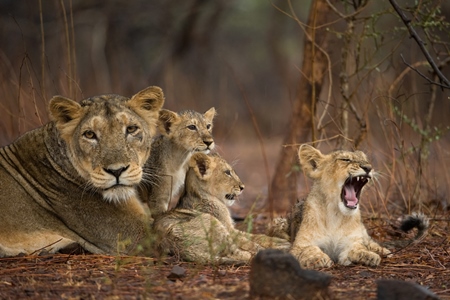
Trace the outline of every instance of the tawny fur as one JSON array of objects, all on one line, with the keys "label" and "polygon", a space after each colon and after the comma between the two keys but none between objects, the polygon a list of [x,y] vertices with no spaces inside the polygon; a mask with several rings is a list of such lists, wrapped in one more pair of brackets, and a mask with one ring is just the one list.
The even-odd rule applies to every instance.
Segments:
[{"label": "tawny fur", "polygon": [[236,197],[242,193],[244,185],[229,164],[223,159],[217,155],[208,155],[201,153],[196,153],[191,158],[186,178],[185,191],[176,208],[156,219],[154,226],[156,231],[161,237],[160,248],[172,252],[184,260],[206,264],[210,263],[225,264],[238,264],[247,263],[257,251],[266,247],[275,247],[287,249],[290,245],[287,241],[262,235],[251,234],[235,229],[234,224],[227,206],[232,205]]},{"label": "tawny fur", "polygon": [[43,250],[54,252],[60,248],[74,242],[78,243],[90,252],[97,253],[117,253],[126,252],[142,238],[148,231],[149,218],[135,193],[136,187],[142,179],[142,168],[150,153],[151,139],[155,135],[159,111],[163,105],[164,97],[161,89],[157,87],[148,87],[130,98],[117,95],[102,95],[86,99],[79,103],[57,95],[50,102],[50,113],[53,120],[46,125],[26,133],[10,145],[0,149],[0,256],[9,256]]},{"label": "tawny fur", "polygon": [[161,133],[152,144],[152,154],[144,166],[145,178],[139,188],[139,193],[142,200],[148,203],[151,214],[153,218],[167,211],[170,206],[171,200],[176,201],[183,189],[189,160],[194,152],[200,152],[209,153],[215,146],[212,134],[213,123],[213,119],[216,114],[215,108],[211,108],[203,114],[190,110],[178,113],[163,109],[160,111],[159,122],[158,126]]},{"label": "tawny fur", "polygon": [[[369,236],[361,220],[359,205],[361,194],[366,182],[372,178],[373,170],[364,153],[360,151],[336,151],[324,156],[319,150],[307,145],[302,145],[298,153],[301,166],[306,175],[314,180],[312,189],[305,201],[297,203],[287,218],[277,218],[269,229],[268,235],[282,237],[294,242],[290,251],[297,259],[303,268],[316,268],[329,267],[336,263],[344,265],[359,263],[370,266],[378,266],[383,255],[387,255],[391,252],[377,243]],[[412,215],[405,224],[405,229],[419,228],[416,239],[422,238],[426,233],[428,226],[428,221],[425,216]]]}]

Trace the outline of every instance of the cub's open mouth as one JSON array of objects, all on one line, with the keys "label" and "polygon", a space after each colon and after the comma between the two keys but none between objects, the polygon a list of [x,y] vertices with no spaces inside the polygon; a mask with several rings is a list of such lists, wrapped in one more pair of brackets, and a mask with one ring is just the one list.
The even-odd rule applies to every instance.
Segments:
[{"label": "cub's open mouth", "polygon": [[367,182],[368,182],[371,177],[367,175],[357,176],[354,177],[350,176],[345,182],[342,189],[341,194],[341,199],[346,207],[350,209],[356,209],[359,203],[359,200],[362,189]]}]

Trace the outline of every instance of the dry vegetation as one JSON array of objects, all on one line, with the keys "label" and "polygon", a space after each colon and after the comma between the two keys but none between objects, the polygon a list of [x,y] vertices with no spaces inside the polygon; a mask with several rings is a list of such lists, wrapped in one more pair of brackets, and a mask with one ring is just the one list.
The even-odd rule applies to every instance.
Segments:
[{"label": "dry vegetation", "polygon": [[[73,255],[63,254],[53,255],[43,254],[39,256],[12,257],[0,259],[0,299],[7,299],[142,299],[246,299],[249,294],[248,274],[250,270],[249,266],[234,267],[202,266],[189,263],[175,261],[171,258],[159,261],[149,257],[136,257],[89,255]],[[385,258],[380,266],[376,268],[361,266],[337,266],[322,270],[333,276],[330,291],[335,299],[376,299],[376,279],[399,279],[414,282],[428,288],[442,299],[450,299],[450,255],[448,251],[450,244],[447,235],[450,225],[448,220],[434,219],[429,236],[419,245],[407,247],[389,258]],[[377,240],[386,241],[399,236],[385,220],[373,219],[365,222]],[[172,272],[173,266],[182,266],[182,271]],[[264,223],[255,223],[261,227]]]},{"label": "dry vegetation", "polygon": [[[399,237],[390,224],[401,215],[416,210],[424,212],[432,218],[430,234],[421,244],[409,247],[384,260],[378,268],[337,266],[323,271],[333,275],[331,290],[336,299],[376,299],[376,280],[380,278],[401,279],[418,283],[430,289],[442,299],[450,299],[450,210],[449,206],[450,184],[449,89],[429,82],[439,80],[406,28],[387,1],[314,1],[330,4],[327,22],[308,30],[308,1],[275,0],[270,3],[263,1],[165,1],[113,1],[62,0],[58,1],[4,1],[0,3],[0,109],[4,112],[0,121],[0,145],[8,144],[21,134],[48,121],[46,106],[51,95],[59,94],[79,100],[90,95],[111,92],[126,95],[150,84],[161,86],[167,96],[166,107],[173,110],[191,108],[202,112],[214,105],[219,112],[214,129],[218,149],[229,161],[237,161],[235,167],[246,186],[245,194],[232,213],[238,216],[254,213],[255,231],[262,231],[267,220],[258,213],[268,208],[285,207],[308,192],[309,184],[294,161],[288,165],[289,169],[280,175],[277,166],[284,158],[283,151],[297,148],[299,142],[313,142],[325,152],[336,148],[361,149],[367,153],[379,175],[364,195],[362,206],[365,223],[376,240],[384,241]],[[43,255],[0,259],[0,298],[69,299],[103,298],[194,299],[242,299],[249,295],[248,267],[208,267],[173,261],[173,257],[158,261],[152,258],[87,255]],[[449,78],[450,51],[448,46],[450,6],[446,1],[399,1],[444,75]],[[302,47],[304,41],[309,41],[315,50],[322,53],[323,64],[322,82],[307,111],[312,121],[302,128],[293,141],[287,141],[285,135],[296,104],[305,100],[297,82],[306,82],[306,88],[313,88],[314,78],[302,72],[301,61],[307,54]],[[289,190],[297,197],[280,196],[270,199],[273,177],[290,180]],[[181,265],[187,271],[182,278],[168,278],[174,265]]]}]

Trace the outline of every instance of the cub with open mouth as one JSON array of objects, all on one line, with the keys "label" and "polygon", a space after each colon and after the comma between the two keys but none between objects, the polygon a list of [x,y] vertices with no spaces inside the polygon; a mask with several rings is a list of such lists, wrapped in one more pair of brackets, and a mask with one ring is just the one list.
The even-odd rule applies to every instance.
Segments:
[{"label": "cub with open mouth", "polygon": [[[382,255],[388,255],[390,251],[372,240],[362,222],[359,206],[361,194],[364,187],[371,179],[373,175],[372,167],[364,153],[360,151],[336,151],[326,155],[309,145],[302,145],[298,153],[301,167],[307,176],[314,180],[312,188],[306,200],[296,204],[287,218],[276,218],[268,233],[268,235],[282,237],[293,242],[290,252],[297,258],[303,268],[316,268],[329,267],[336,263],[343,265],[348,265],[352,263],[359,263],[370,266],[376,266],[380,263]],[[428,227],[428,221],[425,216],[416,214],[406,218],[402,225],[403,231],[408,231],[414,227],[419,228],[416,236],[411,242],[420,240],[426,234]]]}]

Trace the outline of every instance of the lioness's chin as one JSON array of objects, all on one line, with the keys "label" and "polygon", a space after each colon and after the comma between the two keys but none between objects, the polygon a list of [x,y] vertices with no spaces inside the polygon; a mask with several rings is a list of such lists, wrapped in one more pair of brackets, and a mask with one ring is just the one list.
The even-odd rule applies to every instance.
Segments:
[{"label": "lioness's chin", "polygon": [[118,187],[113,187],[103,191],[103,197],[106,201],[110,202],[114,202],[118,203],[126,201],[131,198],[136,196],[135,195],[135,189],[131,187],[127,186],[116,186]]}]

